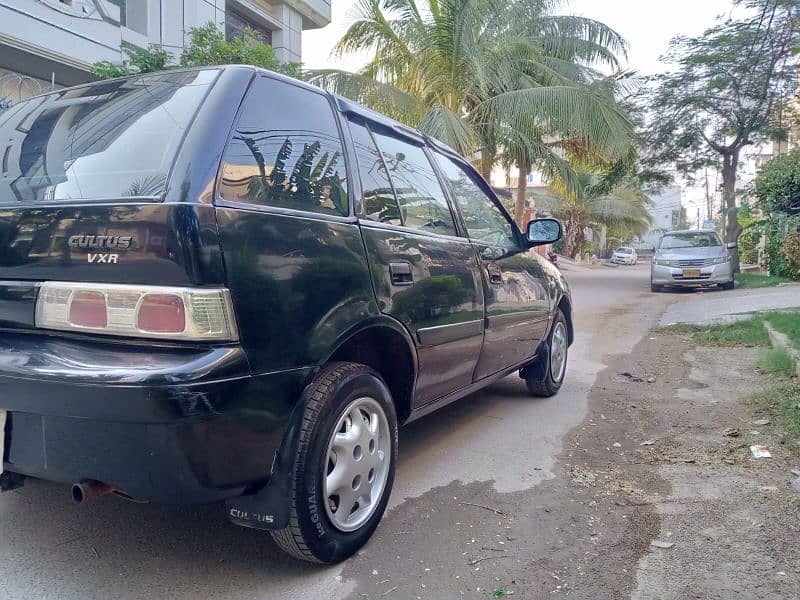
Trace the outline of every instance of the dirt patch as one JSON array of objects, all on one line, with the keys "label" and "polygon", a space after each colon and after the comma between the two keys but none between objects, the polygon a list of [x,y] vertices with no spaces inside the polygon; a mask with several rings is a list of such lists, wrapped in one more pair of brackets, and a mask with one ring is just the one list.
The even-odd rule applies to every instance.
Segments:
[{"label": "dirt patch", "polygon": [[[484,598],[512,593],[516,598],[544,598],[559,594],[579,599],[616,598],[787,598],[800,596],[799,494],[789,486],[797,460],[779,443],[780,433],[768,425],[752,424],[761,417],[744,397],[770,382],[755,371],[758,350],[730,348],[696,348],[688,336],[651,334],[629,355],[612,359],[591,390],[588,418],[567,437],[552,478],[526,491],[501,494],[490,483],[454,484],[432,490],[391,510],[372,542],[346,565],[341,577],[356,583],[351,598]],[[767,444],[774,458],[752,459],[749,444]],[[370,547],[392,548],[395,552],[370,553]],[[520,465],[519,469],[537,469],[536,465]]]}]

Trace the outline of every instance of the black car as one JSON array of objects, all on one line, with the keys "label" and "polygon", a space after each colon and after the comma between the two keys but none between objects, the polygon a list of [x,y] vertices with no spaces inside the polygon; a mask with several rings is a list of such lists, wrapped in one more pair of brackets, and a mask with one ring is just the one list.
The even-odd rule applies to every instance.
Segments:
[{"label": "black car", "polygon": [[37,96],[0,113],[0,441],[3,491],[19,487],[27,476],[71,485],[75,502],[108,493],[153,503],[224,503],[227,517],[236,524],[269,530],[281,547],[298,558],[325,563],[343,560],[367,541],[383,515],[392,486],[398,454],[397,427],[518,371],[533,396],[553,396],[561,385],[573,332],[570,294],[561,273],[529,248],[559,239],[561,224],[548,218],[531,222],[523,236],[479,173],[449,148],[397,122],[298,81],[249,67],[233,66],[168,72],[89,84]]}]

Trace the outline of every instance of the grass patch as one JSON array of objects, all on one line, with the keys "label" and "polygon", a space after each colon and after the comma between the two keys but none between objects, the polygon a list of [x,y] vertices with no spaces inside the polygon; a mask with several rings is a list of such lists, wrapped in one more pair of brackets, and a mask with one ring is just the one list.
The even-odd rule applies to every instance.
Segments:
[{"label": "grass patch", "polygon": [[691,334],[695,342],[701,345],[721,347],[733,347],[737,346],[754,347],[768,347],[770,342],[767,332],[763,325],[763,317],[759,315],[747,319],[738,321],[729,324],[711,325],[677,324],[660,329],[666,333]]},{"label": "grass patch", "polygon": [[771,413],[776,424],[787,432],[791,439],[790,446],[795,454],[800,455],[800,446],[798,442],[800,438],[800,384],[786,383],[775,385],[750,396],[749,400],[762,409]]},{"label": "grass patch", "polygon": [[743,289],[766,287],[773,287],[785,283],[790,283],[793,281],[787,278],[776,276],[771,276],[754,273],[749,273],[741,272],[734,275],[736,287]]},{"label": "grass patch", "polygon": [[787,335],[795,347],[800,349],[800,312],[773,312],[766,315],[766,320],[777,330]]},{"label": "grass patch", "polygon": [[784,348],[772,348],[763,351],[759,359],[758,367],[761,372],[767,374],[778,374],[791,377],[795,375],[795,361]]}]

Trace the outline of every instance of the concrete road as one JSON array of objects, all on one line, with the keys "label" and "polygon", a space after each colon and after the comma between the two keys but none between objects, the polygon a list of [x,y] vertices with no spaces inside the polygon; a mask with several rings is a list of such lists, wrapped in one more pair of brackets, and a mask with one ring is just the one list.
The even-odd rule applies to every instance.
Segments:
[{"label": "concrete road", "polygon": [[[132,504],[110,496],[79,507],[72,504],[66,487],[34,481],[0,499],[0,598],[305,598],[343,598],[355,593],[380,570],[382,574],[399,568],[400,553],[394,516],[426,510],[432,491],[449,486],[487,485],[490,493],[499,495],[528,490],[535,496],[535,486],[549,478],[564,435],[585,418],[588,391],[609,355],[628,353],[656,321],[675,295],[650,293],[647,266],[574,268],[566,272],[574,292],[577,338],[570,354],[567,381],[558,397],[545,400],[528,398],[522,381],[514,375],[401,430],[399,467],[389,512],[377,534],[360,555],[337,567],[323,567],[301,563],[284,556],[264,533],[228,525],[219,506],[184,508]],[[403,555],[424,562],[449,552],[447,531],[436,542],[403,549]],[[426,598],[452,598],[452,588],[437,588],[435,578],[423,592]],[[424,521],[403,521],[403,533],[426,535]]]}]

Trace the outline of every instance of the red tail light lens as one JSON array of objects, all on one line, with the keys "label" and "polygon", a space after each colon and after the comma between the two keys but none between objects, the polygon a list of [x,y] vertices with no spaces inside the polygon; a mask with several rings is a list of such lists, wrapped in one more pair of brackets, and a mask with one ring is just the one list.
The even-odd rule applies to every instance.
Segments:
[{"label": "red tail light lens", "polygon": [[180,333],[184,331],[186,326],[186,319],[184,301],[180,296],[169,294],[147,294],[143,298],[139,307],[137,321],[137,327],[142,331],[162,333]]},{"label": "red tail light lens", "polygon": [[98,328],[105,328],[107,325],[107,311],[105,295],[103,293],[87,291],[81,291],[73,294],[69,310],[69,322],[73,325],[81,327]]},{"label": "red tail light lens", "polygon": [[40,285],[36,303],[35,322],[38,328],[144,338],[203,341],[235,341],[239,339],[230,293],[227,289],[93,283],[89,282],[44,282]]}]

